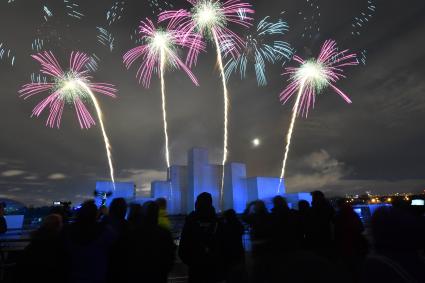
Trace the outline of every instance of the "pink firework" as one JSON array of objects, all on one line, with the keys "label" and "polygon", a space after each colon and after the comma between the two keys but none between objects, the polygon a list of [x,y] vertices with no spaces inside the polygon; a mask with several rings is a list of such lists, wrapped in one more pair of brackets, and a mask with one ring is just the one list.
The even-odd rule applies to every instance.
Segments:
[{"label": "pink firework", "polygon": [[[245,3],[238,0],[229,0],[225,1],[215,0],[187,0],[192,6],[190,11],[182,9],[178,10],[162,12],[159,17],[160,22],[169,20],[171,25],[178,27],[182,31],[186,33],[191,33],[195,32],[197,37],[200,39],[207,37],[213,40],[222,53],[230,53],[233,57],[237,57],[239,53],[239,47],[243,46],[244,40],[233,31],[227,27],[229,23],[237,24],[243,27],[250,27],[253,19],[250,15],[254,13],[254,11],[249,3]],[[194,45],[189,51],[186,63],[190,66],[196,63],[199,52]]]},{"label": "pink firework", "polygon": [[320,93],[325,89],[330,87],[348,103],[352,103],[348,96],[335,86],[336,82],[345,77],[343,70],[344,67],[358,65],[355,53],[349,53],[349,50],[338,51],[335,40],[328,40],[324,42],[318,58],[304,60],[298,56],[294,56],[294,60],[301,64],[299,67],[287,67],[284,74],[290,75],[290,83],[283,91],[280,95],[280,100],[285,104],[291,97],[296,96],[291,118],[290,124],[286,138],[286,145],[281,174],[281,181],[278,189],[280,189],[282,181],[285,176],[285,172],[292,138],[294,130],[297,115],[302,115],[307,116],[310,108],[314,108],[316,95]]},{"label": "pink firework", "polygon": [[196,86],[198,81],[187,65],[181,60],[177,54],[178,48],[191,48],[197,52],[204,50],[205,46],[202,40],[193,34],[184,33],[174,28],[174,25],[169,24],[166,29],[157,28],[150,19],[146,19],[140,23],[139,31],[143,44],[128,51],[123,58],[125,66],[129,69],[140,57],[142,62],[137,71],[137,77],[144,87],[149,88],[153,72],[156,71],[159,76],[162,62],[164,67],[171,66],[172,68],[183,69]]},{"label": "pink firework", "polygon": [[31,56],[42,65],[40,72],[52,78],[51,82],[33,82],[24,85],[19,92],[20,96],[26,99],[45,92],[50,94],[36,105],[31,115],[39,117],[46,108],[49,108],[50,112],[47,120],[46,125],[52,128],[55,127],[59,128],[65,104],[73,104],[81,128],[87,129],[96,124],[95,121],[87,108],[84,102],[91,102],[98,108],[97,101],[93,94],[98,93],[115,98],[117,90],[115,89],[114,85],[106,83],[92,83],[90,74],[87,68],[90,58],[87,54],[80,52],[72,52],[70,56],[69,65],[69,69],[65,72],[51,51],[46,51]]},{"label": "pink firework", "polygon": [[325,41],[317,58],[305,60],[298,56],[294,55],[294,60],[301,65],[298,67],[289,67],[285,69],[284,75],[290,75],[290,84],[284,89],[280,95],[281,102],[285,103],[298,92],[297,102],[294,106],[296,112],[300,115],[307,116],[311,108],[314,108],[316,96],[329,87],[344,99],[347,103],[351,103],[350,99],[345,93],[335,86],[336,82],[345,77],[343,71],[344,67],[358,65],[359,63],[355,53],[349,53],[349,50],[338,51],[336,43],[333,39]]}]

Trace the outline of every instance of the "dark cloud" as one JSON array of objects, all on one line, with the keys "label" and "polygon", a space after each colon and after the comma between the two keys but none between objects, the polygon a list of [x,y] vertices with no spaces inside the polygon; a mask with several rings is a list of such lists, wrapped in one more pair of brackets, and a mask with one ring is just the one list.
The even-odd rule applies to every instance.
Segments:
[{"label": "dark cloud", "polygon": [[[320,29],[311,39],[299,37],[307,24],[297,12],[306,8],[305,1],[289,0],[285,1],[254,1],[258,19],[268,15],[278,17],[283,10],[282,16],[291,26],[286,38],[301,56],[309,56],[317,53],[323,40],[334,37],[343,48],[351,48],[357,51],[368,49],[367,65],[348,70],[348,78],[339,84],[352,98],[354,103],[348,106],[336,95],[326,91],[319,97],[316,109],[305,119],[298,119],[288,165],[287,186],[290,191],[321,189],[334,194],[369,190],[382,192],[422,190],[425,185],[425,150],[423,146],[425,138],[421,122],[425,120],[424,107],[425,97],[424,64],[425,4],[423,0],[401,1],[376,0],[377,13],[359,37],[353,38],[350,33],[352,19],[361,11],[367,1],[336,0],[315,2],[320,4]],[[165,177],[165,169],[159,84],[155,77],[148,91],[137,84],[134,69],[126,71],[121,61],[122,53],[133,45],[129,37],[140,19],[151,14],[147,4],[142,1],[129,0],[124,20],[110,29],[116,39],[116,48],[112,53],[96,42],[96,26],[106,26],[105,13],[111,2],[80,1],[81,8],[87,16],[79,22],[62,15],[47,25],[41,26],[39,1],[16,0],[12,7],[0,2],[0,42],[6,42],[17,54],[16,66],[12,68],[5,62],[0,60],[0,131],[0,196],[15,198],[27,203],[40,204],[60,199],[78,201],[91,197],[97,179],[108,179],[108,169],[101,137],[98,126],[88,130],[79,130],[72,109],[66,109],[61,130],[49,129],[44,126],[46,115],[39,119],[29,117],[36,98],[24,101],[18,98],[17,90],[38,67],[29,57],[31,42],[39,35],[50,37],[45,46],[56,52],[62,62],[66,63],[66,54],[75,49],[97,54],[101,58],[100,69],[95,75],[96,81],[116,84],[119,89],[119,99],[99,98],[106,117],[105,122],[113,147],[114,162],[119,180],[135,180],[139,194],[145,194],[151,180]],[[285,136],[289,122],[291,105],[280,106],[278,95],[286,83],[282,74],[282,66],[276,65],[268,69],[269,86],[258,88],[252,71],[243,82],[235,75],[229,84],[232,111],[230,117],[230,160],[247,163],[249,175],[277,176],[280,172]],[[198,66],[193,69],[202,84],[196,88],[182,72],[166,72],[166,86],[172,163],[187,164],[187,149],[193,146],[202,146],[210,149],[210,159],[215,162],[221,161],[223,110],[220,80],[213,52],[209,46],[209,53],[200,57]],[[261,139],[260,147],[252,147],[251,141],[255,138]],[[175,1],[175,6],[184,5],[184,1]]]}]

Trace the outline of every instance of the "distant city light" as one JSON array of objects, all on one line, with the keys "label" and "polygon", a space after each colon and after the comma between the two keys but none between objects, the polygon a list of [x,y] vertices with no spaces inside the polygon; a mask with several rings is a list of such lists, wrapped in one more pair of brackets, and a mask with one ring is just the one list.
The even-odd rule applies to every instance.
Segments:
[{"label": "distant city light", "polygon": [[413,199],[411,203],[411,205],[416,206],[423,206],[425,205],[425,201],[422,199]]}]

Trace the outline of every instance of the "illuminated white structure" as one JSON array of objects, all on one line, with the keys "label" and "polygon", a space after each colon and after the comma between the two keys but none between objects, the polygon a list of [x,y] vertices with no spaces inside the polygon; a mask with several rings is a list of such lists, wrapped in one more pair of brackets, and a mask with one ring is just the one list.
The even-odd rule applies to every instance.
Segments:
[{"label": "illuminated white structure", "polygon": [[[168,173],[168,177],[166,181],[154,181],[151,185],[151,190],[152,198],[164,197],[169,201],[168,209],[170,214],[186,214],[193,210],[196,196],[203,192],[207,192],[211,194],[213,198],[213,205],[219,209],[219,196],[223,166],[209,163],[208,154],[208,150],[204,148],[192,148],[188,154],[188,166],[171,166]],[[271,205],[271,199],[277,195],[281,195],[287,198],[289,204],[294,207],[300,199],[311,201],[310,194],[305,193],[285,194],[284,182],[280,182],[280,178],[262,177],[253,177],[247,178],[246,169],[246,165],[241,163],[227,163],[224,168],[224,209],[228,209],[233,208],[237,213],[242,213],[249,202],[259,199],[264,200],[269,208]]]},{"label": "illuminated white structure", "polygon": [[[106,205],[109,205],[112,199],[119,197],[123,197],[130,203],[138,203],[142,204],[147,201],[162,197],[168,200],[168,210],[169,214],[186,214],[194,210],[194,206],[196,198],[201,192],[207,192],[211,194],[213,199],[213,204],[217,209],[220,208],[220,189],[222,180],[223,166],[209,163],[208,154],[208,150],[204,148],[192,148],[188,154],[188,166],[173,165],[169,168],[167,180],[160,180],[151,182],[151,198],[137,198],[135,194],[135,187],[133,183],[116,182],[114,191],[111,182],[96,182],[96,191],[98,192],[97,203],[101,203],[102,197],[106,198]],[[258,199],[265,201],[268,208],[271,208],[271,199],[277,195],[281,195],[285,197],[291,207],[296,207],[299,200],[303,199],[311,202],[311,197],[309,193],[300,193],[286,194],[284,183],[280,178],[272,177],[247,177],[246,169],[246,165],[242,163],[235,163],[229,162],[224,167],[224,209],[233,209],[238,213],[242,213],[245,209],[248,203]]]}]

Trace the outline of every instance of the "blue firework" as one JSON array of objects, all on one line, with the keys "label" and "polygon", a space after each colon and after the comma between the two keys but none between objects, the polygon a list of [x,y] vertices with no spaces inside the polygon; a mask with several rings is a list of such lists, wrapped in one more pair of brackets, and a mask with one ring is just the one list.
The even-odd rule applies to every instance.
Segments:
[{"label": "blue firework", "polygon": [[293,51],[289,44],[280,38],[288,31],[288,27],[287,23],[279,19],[277,22],[270,22],[268,16],[259,22],[255,30],[247,36],[240,56],[234,58],[230,58],[226,64],[225,71],[226,79],[229,79],[232,73],[239,72],[242,79],[246,77],[248,66],[252,64],[257,78],[258,85],[263,86],[267,85],[266,68],[266,63],[274,64],[280,61],[290,59],[292,55]]}]

